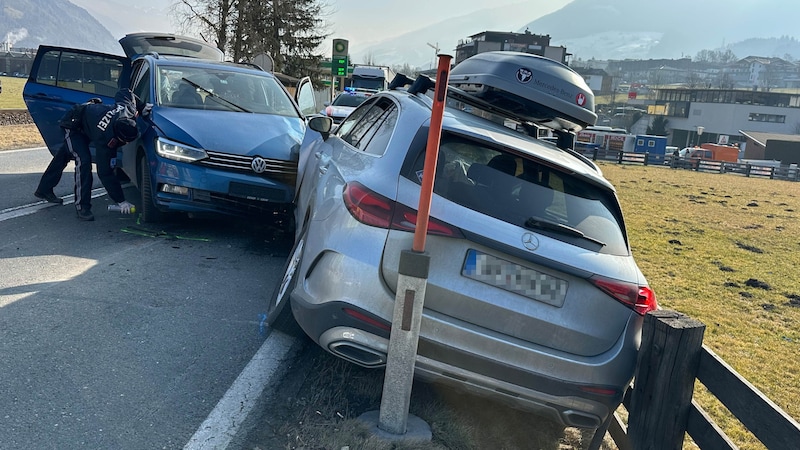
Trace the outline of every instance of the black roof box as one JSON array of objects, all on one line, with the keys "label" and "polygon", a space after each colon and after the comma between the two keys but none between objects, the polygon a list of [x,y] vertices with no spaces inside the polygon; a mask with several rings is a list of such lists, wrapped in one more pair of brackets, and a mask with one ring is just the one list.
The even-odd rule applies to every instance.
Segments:
[{"label": "black roof box", "polygon": [[449,85],[478,98],[522,121],[531,122],[559,130],[578,131],[597,122],[597,116],[594,110],[594,95],[582,77],[567,66],[550,59],[526,53],[503,51],[478,53],[455,66],[450,72]]}]

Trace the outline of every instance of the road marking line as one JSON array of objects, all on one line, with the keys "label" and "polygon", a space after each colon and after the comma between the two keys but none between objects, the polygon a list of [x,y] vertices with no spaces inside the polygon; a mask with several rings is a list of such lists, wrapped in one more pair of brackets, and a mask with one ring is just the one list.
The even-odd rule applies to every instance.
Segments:
[{"label": "road marking line", "polygon": [[210,449],[221,450],[226,449],[255,405],[265,388],[275,377],[279,375],[285,361],[290,355],[294,346],[295,339],[278,331],[272,331],[251,360],[185,446],[183,450],[193,450]]},{"label": "road marking line", "polygon": [[[48,202],[44,200],[40,200],[35,203],[8,208],[0,210],[0,222],[32,214],[49,207],[62,206],[58,204]],[[106,195],[106,190],[103,188],[97,188],[92,190],[91,198],[94,199]],[[66,205],[74,203],[74,195],[72,194],[63,197],[64,202],[63,205]]]}]

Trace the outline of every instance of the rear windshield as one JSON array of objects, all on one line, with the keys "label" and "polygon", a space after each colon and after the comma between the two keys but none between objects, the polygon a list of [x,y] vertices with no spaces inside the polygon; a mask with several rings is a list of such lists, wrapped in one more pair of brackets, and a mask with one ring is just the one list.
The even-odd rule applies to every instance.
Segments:
[{"label": "rear windshield", "polygon": [[[629,254],[622,223],[620,209],[615,195],[609,191],[540,161],[477,141],[444,134],[441,141],[434,192],[449,200],[471,209],[506,222],[600,253],[623,255]],[[422,151],[404,176],[421,184],[425,150]]]}]

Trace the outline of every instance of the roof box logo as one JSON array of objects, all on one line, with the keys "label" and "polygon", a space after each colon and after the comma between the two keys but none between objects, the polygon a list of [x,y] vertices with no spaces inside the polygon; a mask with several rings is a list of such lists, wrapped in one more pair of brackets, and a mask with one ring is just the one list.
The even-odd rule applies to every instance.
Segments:
[{"label": "roof box logo", "polygon": [[532,77],[533,74],[531,70],[525,68],[521,68],[517,70],[516,77],[517,81],[521,83],[525,84],[531,81]]}]

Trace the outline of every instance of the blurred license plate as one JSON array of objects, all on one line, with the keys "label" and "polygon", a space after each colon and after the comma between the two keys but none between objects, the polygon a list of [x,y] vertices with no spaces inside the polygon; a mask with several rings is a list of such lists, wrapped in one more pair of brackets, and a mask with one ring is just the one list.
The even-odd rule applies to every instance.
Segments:
[{"label": "blurred license plate", "polygon": [[462,275],[469,278],[542,302],[559,307],[563,305],[568,287],[568,282],[533,269],[526,267],[471,249],[467,253]]}]

